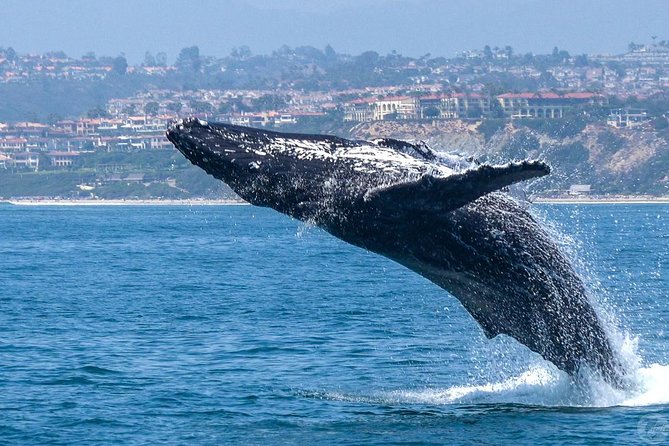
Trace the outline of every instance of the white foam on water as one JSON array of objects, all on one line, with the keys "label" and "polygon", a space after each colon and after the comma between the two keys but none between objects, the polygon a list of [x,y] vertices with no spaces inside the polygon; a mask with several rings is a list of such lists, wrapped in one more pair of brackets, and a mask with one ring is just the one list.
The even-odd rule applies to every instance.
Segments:
[{"label": "white foam on water", "polygon": [[367,396],[330,392],[319,395],[326,399],[377,404],[398,404],[445,405],[463,404],[467,405],[510,404],[551,407],[599,407],[629,406],[636,407],[669,404],[669,365],[653,364],[637,369],[631,377],[632,387],[623,391],[614,387],[602,380],[586,377],[575,380],[547,364],[534,366],[528,370],[516,376],[497,382],[467,385],[459,385],[440,389],[400,390],[385,392]]},{"label": "white foam on water", "polygon": [[647,406],[669,404],[669,365],[655,364],[643,364],[637,352],[637,339],[612,329],[611,339],[625,368],[628,372],[625,378],[626,384],[624,389],[613,386],[599,375],[590,371],[586,368],[582,369],[577,377],[571,377],[546,361],[540,359],[508,378],[494,381],[454,386],[442,389],[404,390],[388,392],[384,396],[397,403],[438,404],[516,404],[555,407],[566,406],[579,407]]},{"label": "white foam on water", "polygon": [[643,406],[669,404],[669,365],[653,364],[637,370],[633,377],[636,382],[637,387],[637,391],[626,396],[628,397],[619,405],[628,406]]},{"label": "white foam on water", "polygon": [[618,389],[603,381],[594,379],[583,382],[576,382],[564,374],[547,367],[535,367],[517,376],[499,382],[460,386],[455,386],[443,389],[406,390],[389,392],[386,396],[389,400],[398,403],[427,404],[435,405],[454,404],[517,404],[556,407],[570,406],[575,407],[649,406],[669,404],[669,365],[653,364],[639,369],[631,376],[632,388],[624,390]]},{"label": "white foam on water", "polygon": [[461,405],[514,404],[532,406],[555,407],[595,407],[599,408],[622,406],[637,407],[669,404],[669,365],[655,364],[643,364],[637,352],[637,340],[628,336],[614,336],[613,341],[628,371],[625,388],[621,389],[611,385],[598,374],[590,372],[585,368],[581,370],[578,376],[572,377],[548,362],[538,358],[515,373],[510,371],[509,377],[496,380],[480,378],[478,382],[441,388],[405,389],[380,392],[369,395],[342,394],[329,392],[319,396],[329,399],[376,404],[399,405],[403,404],[440,405]]}]

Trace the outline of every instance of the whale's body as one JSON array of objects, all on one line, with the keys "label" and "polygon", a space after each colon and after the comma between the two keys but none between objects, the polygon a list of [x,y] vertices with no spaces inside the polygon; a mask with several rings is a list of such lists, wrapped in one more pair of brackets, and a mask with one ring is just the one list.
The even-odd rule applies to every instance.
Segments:
[{"label": "whale's body", "polygon": [[571,375],[586,364],[613,383],[620,384],[623,373],[600,320],[589,301],[583,284],[566,258],[547,234],[526,210],[505,194],[496,191],[515,182],[548,174],[550,168],[541,162],[522,162],[499,166],[479,166],[455,157],[443,158],[423,144],[412,144],[396,140],[352,141],[331,136],[287,134],[189,119],[170,126],[166,135],[189,160],[215,177],[224,181],[244,199],[255,205],[270,207],[295,218],[313,223],[346,242],[388,257],[425,277],[455,296],[480,325],[489,338],[506,333]]}]

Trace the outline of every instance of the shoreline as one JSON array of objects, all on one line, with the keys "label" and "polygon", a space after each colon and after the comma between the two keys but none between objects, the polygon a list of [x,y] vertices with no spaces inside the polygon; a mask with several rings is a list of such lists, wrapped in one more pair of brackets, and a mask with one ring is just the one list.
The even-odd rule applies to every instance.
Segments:
[{"label": "shoreline", "polygon": [[581,197],[557,197],[553,198],[537,197],[530,201],[534,204],[584,204],[588,205],[603,204],[669,204],[669,196],[613,196],[609,197],[605,196],[596,196],[588,197],[585,196]]},{"label": "shoreline", "polygon": [[249,203],[239,200],[219,199],[199,199],[177,200],[143,199],[116,199],[112,200],[94,199],[6,199],[0,200],[0,204],[6,204],[20,206],[224,206],[232,206],[249,205]]},{"label": "shoreline", "polygon": [[[249,205],[249,203],[241,200],[221,199],[195,199],[173,200],[149,199],[48,199],[30,199],[26,198],[16,199],[0,199],[0,205],[33,206],[240,206]],[[596,196],[594,197],[558,197],[552,198],[538,197],[531,200],[531,204],[566,204],[570,205],[579,204],[589,205],[602,204],[669,204],[669,196]]]}]

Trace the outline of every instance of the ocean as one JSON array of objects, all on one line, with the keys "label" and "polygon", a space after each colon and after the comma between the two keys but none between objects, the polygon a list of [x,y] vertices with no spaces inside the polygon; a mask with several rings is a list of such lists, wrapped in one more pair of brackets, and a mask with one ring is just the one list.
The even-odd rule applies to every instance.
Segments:
[{"label": "ocean", "polygon": [[322,231],[268,210],[249,206],[147,206],[45,207],[0,206],[0,445],[192,444],[197,445],[428,445],[669,444],[669,204],[541,205],[531,207],[564,247],[586,281],[615,338],[615,344],[632,367],[633,387],[623,392],[593,378],[575,381],[504,335],[489,341],[455,298],[433,284],[389,260],[345,244]]}]

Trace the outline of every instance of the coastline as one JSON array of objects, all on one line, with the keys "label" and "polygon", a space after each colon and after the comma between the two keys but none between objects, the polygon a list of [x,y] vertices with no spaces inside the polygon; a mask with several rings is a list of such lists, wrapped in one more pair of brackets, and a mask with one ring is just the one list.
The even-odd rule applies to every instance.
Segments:
[{"label": "coastline", "polygon": [[592,205],[601,204],[669,204],[669,196],[575,196],[573,197],[535,197],[530,201],[534,204],[567,204],[571,205],[576,204]]},{"label": "coastline", "polygon": [[221,205],[229,206],[248,205],[248,203],[240,200],[220,199],[199,199],[177,200],[143,199],[116,199],[112,200],[96,199],[5,199],[0,201],[0,204],[6,204],[20,206],[223,206]]},{"label": "coastline", "polygon": [[[173,200],[151,199],[85,199],[21,198],[15,199],[0,199],[0,205],[33,206],[232,206],[249,205],[249,203],[241,200],[223,199],[195,199]],[[530,200],[532,204],[566,204],[570,205],[579,204],[587,205],[606,204],[669,204],[669,196],[579,196],[577,197],[536,197]]]}]

